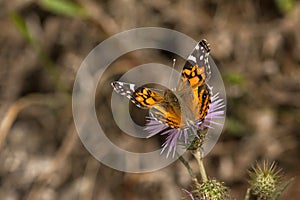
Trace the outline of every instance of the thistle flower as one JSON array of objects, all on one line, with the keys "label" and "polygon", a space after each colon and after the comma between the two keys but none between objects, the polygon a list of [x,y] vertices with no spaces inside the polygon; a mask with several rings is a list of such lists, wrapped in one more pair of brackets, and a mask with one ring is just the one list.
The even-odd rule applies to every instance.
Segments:
[{"label": "thistle flower", "polygon": [[257,163],[255,167],[252,167],[252,171],[248,172],[251,179],[248,181],[251,186],[250,189],[250,195],[254,196],[258,200],[264,200],[275,199],[275,198],[278,194],[278,193],[281,189],[280,184],[282,177],[281,169],[278,169],[274,161],[270,165],[266,160],[264,163],[263,161],[263,166],[258,165]]},{"label": "thistle flower", "polygon": [[208,112],[204,120],[197,124],[192,124],[187,127],[183,129],[170,128],[170,127],[156,120],[155,118],[151,117],[148,118],[145,130],[146,130],[150,133],[148,138],[158,134],[163,135],[167,135],[165,142],[162,145],[162,149],[161,154],[167,149],[167,158],[171,152],[173,152],[172,156],[174,157],[176,150],[178,144],[183,144],[185,148],[189,147],[192,149],[201,147],[203,143],[206,136],[207,129],[213,129],[212,124],[222,125],[215,121],[217,119],[224,118],[225,110],[225,105],[224,100],[220,98],[218,93],[211,97],[211,104],[209,108]]},{"label": "thistle flower", "polygon": [[200,184],[201,183],[195,183],[194,187],[196,187],[191,192],[184,189],[183,189],[186,193],[188,197],[185,199],[188,200],[226,200],[230,199],[230,197],[228,189],[224,184],[223,182],[218,182],[218,181],[214,179],[210,179],[210,180],[204,182]]}]

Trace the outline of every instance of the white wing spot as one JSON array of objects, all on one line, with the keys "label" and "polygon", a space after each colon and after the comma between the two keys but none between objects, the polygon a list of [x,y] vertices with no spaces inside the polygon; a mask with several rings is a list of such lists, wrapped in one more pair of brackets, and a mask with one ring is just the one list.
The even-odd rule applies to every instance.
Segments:
[{"label": "white wing spot", "polygon": [[130,84],[130,89],[134,91],[135,89],[134,90],[135,85],[134,84]]},{"label": "white wing spot", "polygon": [[203,55],[201,55],[200,58],[200,60],[203,60]]},{"label": "white wing spot", "polygon": [[207,64],[209,63],[207,57],[204,61],[206,65]]},{"label": "white wing spot", "polygon": [[186,59],[192,61],[195,63],[196,63],[196,57],[195,57],[191,55]]}]

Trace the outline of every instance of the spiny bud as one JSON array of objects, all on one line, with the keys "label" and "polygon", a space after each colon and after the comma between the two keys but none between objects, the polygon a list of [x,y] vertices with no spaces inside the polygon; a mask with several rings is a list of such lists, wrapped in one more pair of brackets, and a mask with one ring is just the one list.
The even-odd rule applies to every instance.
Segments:
[{"label": "spiny bud", "polygon": [[277,193],[279,189],[279,185],[282,177],[281,173],[281,169],[278,169],[275,163],[269,164],[267,161],[263,162],[263,166],[258,165],[257,163],[255,167],[252,167],[252,171],[248,172],[251,179],[249,181],[250,186],[251,184],[250,190],[252,196],[256,197],[257,200],[266,200],[273,199]]},{"label": "spiny bud", "polygon": [[200,183],[195,183],[194,187],[196,188],[190,192],[186,191],[189,196],[189,199],[196,200],[229,200],[230,198],[229,192],[227,187],[225,186],[223,182],[218,182],[218,181],[214,179],[210,179],[210,180]]}]

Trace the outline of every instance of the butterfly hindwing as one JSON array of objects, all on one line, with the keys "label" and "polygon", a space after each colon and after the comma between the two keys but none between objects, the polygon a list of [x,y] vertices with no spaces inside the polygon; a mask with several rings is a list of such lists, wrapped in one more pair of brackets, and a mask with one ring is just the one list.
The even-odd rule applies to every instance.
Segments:
[{"label": "butterfly hindwing", "polygon": [[172,128],[179,128],[182,126],[181,121],[181,117],[180,112],[176,111],[172,105],[167,103],[163,103],[155,106],[150,109],[150,113],[151,117],[160,122]]},{"label": "butterfly hindwing", "polygon": [[206,116],[208,112],[210,104],[211,104],[211,91],[208,85],[204,84],[194,89],[195,102],[194,102],[196,114],[197,118],[195,119],[198,121],[202,121]]},{"label": "butterfly hindwing", "polygon": [[181,106],[181,112],[183,116],[186,116],[186,118],[192,121],[196,121],[198,122],[203,121],[203,120],[206,116],[208,112],[209,107],[211,103],[211,88],[206,84],[204,84],[194,88],[188,87],[187,87],[182,91],[178,91],[177,94],[180,97],[181,101],[180,108]]}]

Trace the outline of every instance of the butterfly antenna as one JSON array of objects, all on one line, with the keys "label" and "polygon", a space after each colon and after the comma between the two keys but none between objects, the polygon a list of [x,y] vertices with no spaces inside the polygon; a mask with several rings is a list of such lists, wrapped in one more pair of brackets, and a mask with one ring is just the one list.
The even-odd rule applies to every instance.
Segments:
[{"label": "butterfly antenna", "polygon": [[[175,68],[176,59],[173,59],[173,62],[172,69],[168,83],[168,86],[171,87],[171,81],[173,74],[173,70],[174,72]],[[173,89],[173,88],[172,87],[172,89]]]}]

